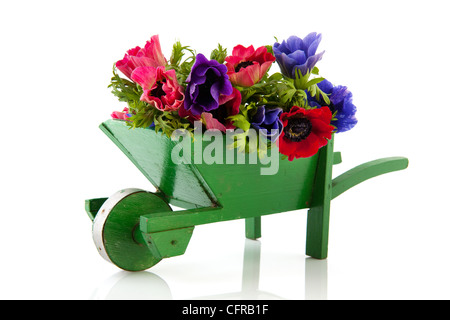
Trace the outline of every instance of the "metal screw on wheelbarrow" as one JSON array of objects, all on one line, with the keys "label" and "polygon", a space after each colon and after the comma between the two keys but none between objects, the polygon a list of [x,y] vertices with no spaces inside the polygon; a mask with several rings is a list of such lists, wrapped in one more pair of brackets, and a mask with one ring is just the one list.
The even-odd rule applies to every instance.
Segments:
[{"label": "metal screw on wheelbarrow", "polygon": [[[246,237],[250,239],[261,238],[261,216],[276,213],[308,208],[306,244],[306,254],[317,259],[327,259],[330,209],[331,200],[356,185],[375,176],[407,168],[409,160],[403,157],[384,158],[362,164],[332,179],[332,165],[341,162],[341,154],[333,151],[333,138],[313,157],[288,161],[280,160],[278,173],[271,175],[260,175],[261,164],[176,164],[170,159],[175,142],[151,129],[130,129],[123,121],[109,120],[101,124],[100,128],[124,153],[156,188],[159,192],[153,193],[137,189],[127,189],[119,191],[111,197],[86,200],[86,210],[93,223],[93,237],[100,255],[120,268],[131,271],[136,271],[148,269],[163,259],[184,254],[195,226],[228,220],[245,219]],[[180,211],[172,211],[170,204],[184,208]]]}]

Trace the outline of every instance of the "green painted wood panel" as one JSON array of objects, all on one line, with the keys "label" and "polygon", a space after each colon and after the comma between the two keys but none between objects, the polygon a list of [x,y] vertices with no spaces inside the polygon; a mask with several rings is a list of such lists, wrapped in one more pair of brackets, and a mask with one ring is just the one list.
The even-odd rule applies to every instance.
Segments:
[{"label": "green painted wood panel", "polygon": [[[175,143],[165,136],[156,133],[150,129],[135,129],[131,132],[124,122],[109,120],[101,126],[103,131],[112,139],[143,173],[170,201],[174,198],[188,203],[194,203],[199,206],[209,208],[218,207],[222,210],[200,210],[194,209],[173,214],[166,218],[164,213],[160,219],[152,214],[153,225],[147,230],[160,231],[171,224],[175,228],[179,228],[206,223],[259,216],[274,213],[299,209],[308,208],[312,193],[312,186],[316,170],[317,156],[294,161],[282,160],[275,147],[274,151],[278,157],[279,169],[276,175],[261,175],[261,168],[268,166],[258,161],[256,164],[239,164],[235,153],[235,164],[217,164],[211,165],[206,163],[185,165],[173,163],[170,156]],[[208,143],[203,142],[203,150],[208,147]],[[193,160],[195,147],[191,146]],[[227,144],[223,143],[224,153]]]},{"label": "green painted wood panel", "polygon": [[131,129],[127,126],[125,122],[116,120],[108,120],[101,124],[100,128],[124,153],[144,175],[170,202],[183,207],[200,207],[211,206],[215,200],[213,194],[210,190],[204,189],[208,187],[201,178],[190,165],[176,165],[171,160],[171,152],[174,146],[174,142],[151,129],[145,129],[141,128]]}]

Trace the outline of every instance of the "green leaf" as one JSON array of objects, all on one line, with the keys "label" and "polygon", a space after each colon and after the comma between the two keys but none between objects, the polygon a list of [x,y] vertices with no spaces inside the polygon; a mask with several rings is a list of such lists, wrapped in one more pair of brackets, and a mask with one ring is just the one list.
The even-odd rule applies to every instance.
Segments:
[{"label": "green leaf", "polygon": [[119,101],[127,102],[129,104],[135,101],[139,101],[142,93],[142,88],[135,83],[128,80],[122,78],[117,74],[115,65],[113,68],[113,77],[111,78],[111,82],[108,86],[108,88],[112,88],[112,93],[117,97]]},{"label": "green leaf", "polygon": [[324,93],[316,84],[308,88],[309,93],[310,91],[311,96],[314,96],[318,101],[323,100],[326,105],[330,105],[330,101],[328,95],[325,93]]},{"label": "green leaf", "polygon": [[302,75],[300,69],[296,69],[294,83],[295,88],[303,90],[305,90],[308,88],[307,83],[310,75],[309,71],[306,75]]},{"label": "green leaf", "polygon": [[324,101],[327,105],[330,105],[330,100],[327,94],[322,91],[319,89],[321,95]]},{"label": "green leaf", "polygon": [[246,103],[256,92],[256,89],[253,87],[248,87],[250,88],[246,88],[241,91],[241,97],[242,103]]},{"label": "green leaf", "polygon": [[225,59],[227,56],[227,49],[222,47],[219,42],[217,49],[215,49],[211,52],[210,59],[213,59],[217,61],[222,64],[224,63]]},{"label": "green leaf", "polygon": [[184,55],[183,48],[185,48],[181,45],[180,41],[178,41],[174,43],[171,56],[169,61],[172,66],[174,66],[178,65]]},{"label": "green leaf", "polygon": [[234,142],[229,145],[227,145],[227,148],[230,149],[236,148],[238,151],[239,152],[243,153],[246,152],[247,148],[247,132],[239,133],[235,132],[233,135],[233,140]]},{"label": "green leaf", "polygon": [[182,46],[179,40],[175,44],[174,42],[172,53],[169,61],[171,66],[175,67],[179,65],[182,59],[185,54],[185,51],[189,51],[191,54],[195,56],[195,51],[188,46]]},{"label": "green leaf", "polygon": [[[178,40],[173,46],[172,54],[167,69],[174,69],[176,72],[178,82],[182,85],[184,84],[188,76],[195,61],[195,55],[196,55],[195,51],[188,46],[182,46]],[[182,60],[186,52],[187,50],[191,55],[182,62]]]},{"label": "green leaf", "polygon": [[289,101],[292,100],[293,97],[297,91],[297,89],[290,89],[283,91],[280,95],[280,99],[283,104],[285,104]]},{"label": "green leaf", "polygon": [[236,115],[235,115],[227,117],[227,119],[231,120],[233,123],[233,125],[245,131],[247,131],[250,127],[251,126],[248,120],[242,114],[238,114]]},{"label": "green leaf", "polygon": [[232,136],[232,142],[225,147],[230,150],[235,148],[238,152],[243,153],[250,153],[257,152],[258,159],[263,159],[268,155],[268,150],[272,148],[271,140],[262,139],[257,135],[253,135],[251,131],[248,130],[243,132],[235,131]]},{"label": "green leaf", "polygon": [[306,87],[310,87],[318,83],[319,83],[325,79],[326,78],[320,77],[316,78],[310,80],[306,83]]},{"label": "green leaf", "polygon": [[132,128],[148,128],[154,121],[157,111],[156,109],[148,105],[144,107],[139,109],[135,108],[136,113],[132,115],[130,119]]},{"label": "green leaf", "polygon": [[283,79],[283,75],[281,73],[277,72],[273,74],[268,78],[268,81],[279,81]]}]

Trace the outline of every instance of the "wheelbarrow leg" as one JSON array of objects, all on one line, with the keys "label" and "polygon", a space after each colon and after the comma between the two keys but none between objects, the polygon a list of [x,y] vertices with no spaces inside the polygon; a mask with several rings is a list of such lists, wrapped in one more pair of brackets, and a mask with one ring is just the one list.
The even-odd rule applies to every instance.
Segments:
[{"label": "wheelbarrow leg", "polygon": [[257,216],[259,217],[246,218],[245,221],[246,238],[250,239],[255,240],[261,237],[261,216]]},{"label": "wheelbarrow leg", "polygon": [[319,151],[318,165],[313,190],[313,197],[310,208],[308,212],[307,223],[306,248],[306,254],[317,259],[326,259],[328,251],[328,239],[329,227],[330,207],[332,196],[332,176],[333,154],[333,139],[331,139],[326,146],[322,147]]}]

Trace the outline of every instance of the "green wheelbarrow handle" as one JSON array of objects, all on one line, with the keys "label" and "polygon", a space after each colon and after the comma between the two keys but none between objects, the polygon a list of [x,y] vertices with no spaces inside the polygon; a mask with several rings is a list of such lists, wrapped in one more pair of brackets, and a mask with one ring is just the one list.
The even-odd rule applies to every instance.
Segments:
[{"label": "green wheelbarrow handle", "polygon": [[360,183],[372,178],[386,173],[406,169],[408,166],[408,159],[403,157],[389,157],[368,162],[360,165],[344,173],[332,180],[332,200],[344,192]]}]

